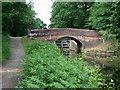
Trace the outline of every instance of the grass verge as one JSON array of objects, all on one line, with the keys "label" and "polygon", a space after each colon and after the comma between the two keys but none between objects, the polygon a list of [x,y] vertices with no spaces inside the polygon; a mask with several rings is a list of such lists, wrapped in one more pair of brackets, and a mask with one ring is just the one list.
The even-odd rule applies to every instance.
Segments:
[{"label": "grass verge", "polygon": [[10,57],[10,36],[6,33],[2,33],[2,61],[0,61],[0,63],[2,63]]}]

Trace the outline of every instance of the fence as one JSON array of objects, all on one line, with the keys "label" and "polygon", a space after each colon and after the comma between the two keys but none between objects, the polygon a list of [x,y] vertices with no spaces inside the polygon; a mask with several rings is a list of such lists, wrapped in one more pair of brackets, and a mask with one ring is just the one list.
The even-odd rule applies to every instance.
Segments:
[{"label": "fence", "polygon": [[117,55],[117,51],[98,51],[100,50],[94,51],[88,51],[85,50],[81,52],[86,52],[86,55],[89,56],[94,56],[97,57],[95,56],[104,57],[116,56]]}]

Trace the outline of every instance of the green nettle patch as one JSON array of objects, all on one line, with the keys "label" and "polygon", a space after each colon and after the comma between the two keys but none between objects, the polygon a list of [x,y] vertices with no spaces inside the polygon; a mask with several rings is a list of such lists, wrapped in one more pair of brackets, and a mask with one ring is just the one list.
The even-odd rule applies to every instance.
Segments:
[{"label": "green nettle patch", "polygon": [[18,74],[22,74],[22,79],[18,82],[20,83],[20,87],[18,88],[98,88],[100,84],[104,81],[100,78],[101,76],[101,74],[99,72],[100,70],[98,66],[95,66],[95,68],[91,67],[87,62],[83,61],[81,57],[79,55],[78,57],[73,59],[66,57],[63,56],[60,52],[60,50],[55,44],[47,42],[42,42],[39,40],[33,40],[32,39],[31,44],[27,45],[27,50],[25,59],[21,62],[23,62],[22,68],[23,66],[24,70]]},{"label": "green nettle patch", "polygon": [[0,61],[0,63],[1,63],[8,59],[10,55],[10,38],[8,34],[3,32],[2,35],[2,61]]}]

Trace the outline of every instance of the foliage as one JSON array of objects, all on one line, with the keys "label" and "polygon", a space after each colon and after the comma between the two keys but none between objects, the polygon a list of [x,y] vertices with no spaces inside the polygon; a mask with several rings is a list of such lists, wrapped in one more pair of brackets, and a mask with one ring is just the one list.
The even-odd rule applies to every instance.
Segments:
[{"label": "foliage", "polygon": [[[28,45],[24,45],[27,50],[25,58],[22,62],[24,64],[20,67],[22,67],[25,69],[19,74],[22,74],[22,80],[19,82],[21,86],[18,88],[98,88],[98,87],[101,83],[102,79],[100,78],[101,74],[99,72],[100,70],[98,66],[94,66],[96,67],[94,68],[88,65],[88,63],[81,60],[81,57],[72,59],[63,56],[60,52],[59,48],[55,45],[52,43],[46,42],[42,42],[39,40],[34,40]],[[27,41],[26,40],[24,37],[23,42]],[[26,42],[25,44],[27,44]]]},{"label": "foliage", "polygon": [[[120,69],[120,44],[118,39],[116,39],[116,34],[110,33],[112,32],[105,31],[101,30],[103,31],[99,31],[99,32],[102,36],[104,39],[109,40],[112,42],[114,46],[113,45],[114,50],[116,50],[117,51],[116,58],[111,57],[107,59],[110,59],[107,61],[105,73],[103,70],[103,74],[107,74],[110,75],[111,73],[112,76],[106,79],[106,84],[107,82],[109,87],[110,86],[112,89],[112,87],[116,88],[116,89],[120,87],[120,71],[119,73]],[[111,83],[111,79],[114,81],[112,83],[114,84],[111,86],[109,84],[109,81]],[[111,60],[113,61],[110,61]]]},{"label": "foliage", "polygon": [[[120,69],[120,53],[119,51],[119,56],[115,58],[111,57],[112,58],[108,58],[108,60],[105,65],[106,66],[104,70],[102,71],[102,75],[104,76],[101,76],[105,79],[107,86],[107,87],[116,88],[116,89],[120,87],[120,71],[119,73]],[[112,85],[110,85],[111,81],[112,80],[113,80],[112,83]],[[107,59],[107,58],[106,57],[106,59]]]},{"label": "foliage", "polygon": [[2,30],[8,33],[12,36],[21,36],[26,35],[27,31],[27,29],[30,29],[37,28],[35,29],[39,28],[37,29],[41,28],[41,29],[45,27],[47,25],[43,23],[40,19],[36,18],[35,17],[36,14],[34,10],[32,10],[33,6],[32,7],[32,3],[27,4],[24,2],[2,2]]},{"label": "foliage", "polygon": [[106,40],[111,42],[113,45],[114,46],[110,49],[115,48],[113,49],[118,51],[120,47],[120,44],[118,39],[116,39],[117,35],[112,33],[113,32],[103,31],[105,30],[100,30],[98,33],[100,34],[102,38]]},{"label": "foliage", "polygon": [[28,38],[28,41],[26,36],[25,35],[22,39],[23,47],[24,45],[25,54],[27,54],[28,50],[27,48],[30,43]]},{"label": "foliage", "polygon": [[[8,34],[4,32],[2,34],[2,62],[3,62],[9,58],[10,54],[10,38]],[[0,63],[1,63],[1,62],[0,61]]]},{"label": "foliage", "polygon": [[120,21],[119,23],[120,19],[120,2],[96,2],[98,3],[94,3],[88,10],[91,14],[89,17],[88,22],[86,26],[87,27],[89,27],[91,29],[102,30],[112,32],[112,34],[115,34],[117,39],[119,39],[120,37]]},{"label": "foliage", "polygon": [[46,27],[47,25],[42,21],[38,18],[37,17],[34,21],[34,22],[31,29],[46,29]]},{"label": "foliage", "polygon": [[89,12],[87,12],[87,9],[91,7],[90,6],[94,3],[92,2],[54,2],[52,8],[52,14],[50,19],[51,23],[49,27],[52,28],[84,28],[84,26],[86,22],[87,18],[88,20]]}]

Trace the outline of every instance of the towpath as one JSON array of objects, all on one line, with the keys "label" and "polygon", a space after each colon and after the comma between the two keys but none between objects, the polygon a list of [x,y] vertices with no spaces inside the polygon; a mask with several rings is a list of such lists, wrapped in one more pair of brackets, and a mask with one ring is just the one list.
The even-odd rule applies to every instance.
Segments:
[{"label": "towpath", "polygon": [[0,67],[0,75],[1,73],[0,77],[0,90],[1,90],[1,88],[15,88],[16,85],[18,85],[18,78],[21,76],[16,76],[16,73],[20,72],[22,69],[17,68],[16,66],[20,65],[21,63],[22,65],[21,60],[25,59],[24,58],[24,54],[25,56],[24,50],[21,39],[21,37],[12,37],[10,38],[11,46],[11,55],[9,59],[10,60],[5,61],[1,66],[0,64],[1,69]]}]

